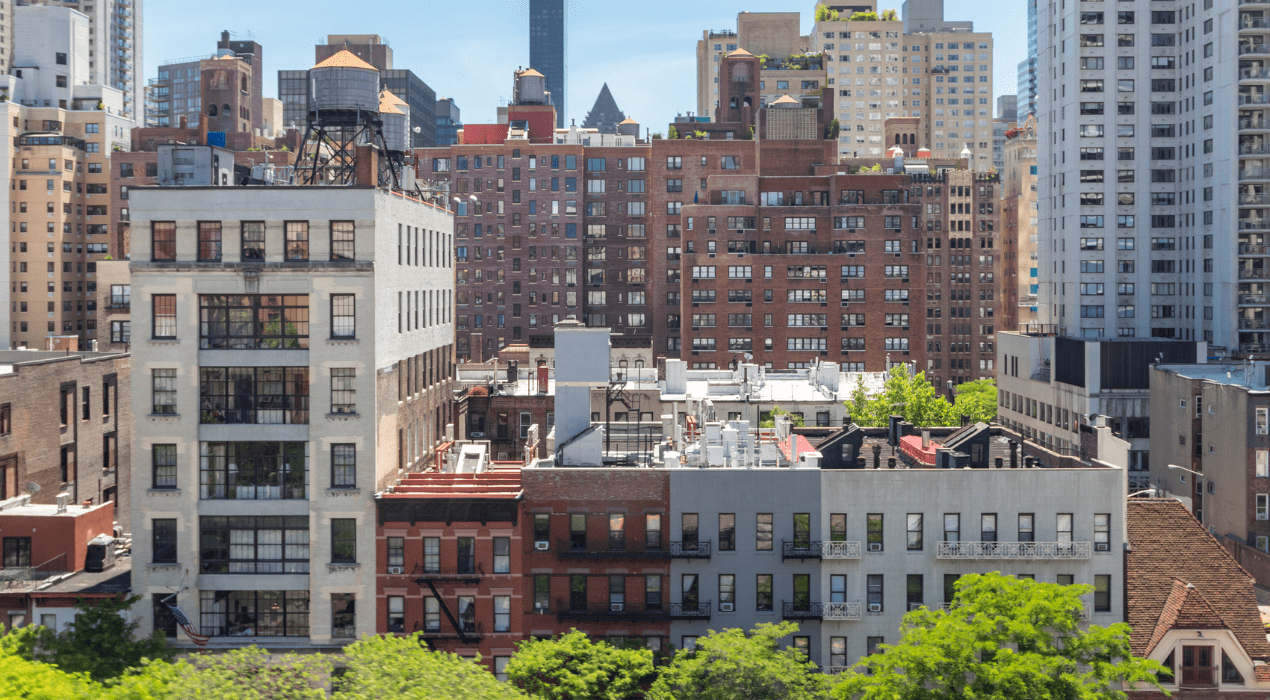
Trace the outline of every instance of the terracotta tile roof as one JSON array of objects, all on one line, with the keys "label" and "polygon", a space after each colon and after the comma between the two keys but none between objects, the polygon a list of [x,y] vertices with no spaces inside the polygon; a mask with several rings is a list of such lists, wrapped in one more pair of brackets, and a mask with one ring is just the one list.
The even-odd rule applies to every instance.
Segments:
[{"label": "terracotta tile roof", "polygon": [[532,68],[529,68],[519,73],[519,76],[528,77],[545,77],[544,75]]},{"label": "terracotta tile roof", "polygon": [[1131,648],[1135,655],[1146,656],[1169,629],[1230,629],[1252,659],[1270,660],[1270,646],[1262,626],[1250,576],[1231,555],[1178,501],[1170,499],[1129,499],[1127,507],[1128,551],[1125,557],[1127,599],[1126,604],[1127,620],[1131,627]]},{"label": "terracotta tile roof", "polygon": [[729,57],[748,57],[753,56],[753,54],[742,48],[739,48],[726,55]]},{"label": "terracotta tile roof", "polygon": [[314,66],[314,68],[341,67],[349,67],[376,70],[373,66],[358,57],[348,50],[342,50]]},{"label": "terracotta tile roof", "polygon": [[387,103],[396,106],[400,106],[404,105],[408,107],[408,103],[403,100],[389,90],[385,89],[381,90],[380,97],[381,105]]},{"label": "terracotta tile roof", "polygon": [[629,117],[619,123],[622,124],[637,124],[639,123]]},{"label": "terracotta tile roof", "polygon": [[799,104],[798,101],[786,94],[778,98],[771,103],[770,102],[770,106],[785,104]]},{"label": "terracotta tile roof", "polygon": [[786,460],[793,461],[797,461],[800,455],[806,453],[816,451],[811,444],[804,436],[796,434],[791,434],[789,438],[779,444],[778,448]]},{"label": "terracotta tile roof", "polygon": [[1254,666],[1255,680],[1263,682],[1270,682],[1270,665],[1260,665]]},{"label": "terracotta tile roof", "polygon": [[464,474],[431,472],[406,474],[393,488],[393,492],[383,494],[381,498],[421,498],[518,499],[522,491],[520,470],[491,471],[474,474]]}]

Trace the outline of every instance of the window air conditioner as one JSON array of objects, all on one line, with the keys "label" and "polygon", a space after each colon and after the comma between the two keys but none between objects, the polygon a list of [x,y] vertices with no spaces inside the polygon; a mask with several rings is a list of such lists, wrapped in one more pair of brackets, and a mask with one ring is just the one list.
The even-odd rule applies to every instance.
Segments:
[{"label": "window air conditioner", "polygon": [[610,602],[610,612],[620,612],[624,611],[624,603]]},{"label": "window air conditioner", "polygon": [[733,612],[734,607],[734,603],[720,603],[719,608],[721,612]]},{"label": "window air conditioner", "polygon": [[534,544],[535,550],[540,551],[547,551],[549,548],[549,541],[536,541]]},{"label": "window air conditioner", "polygon": [[472,432],[471,434],[470,432],[470,437],[477,438],[483,438],[485,433],[481,432]]},{"label": "window air conditioner", "polygon": [[868,551],[873,552],[878,552],[882,551],[882,543],[868,543]]},{"label": "window air conditioner", "polygon": [[388,569],[388,574],[393,575],[400,575],[403,571],[403,567],[399,566],[389,566]]},{"label": "window air conditioner", "polygon": [[870,603],[868,606],[868,611],[872,613],[878,613],[882,611],[882,605],[879,603]]}]

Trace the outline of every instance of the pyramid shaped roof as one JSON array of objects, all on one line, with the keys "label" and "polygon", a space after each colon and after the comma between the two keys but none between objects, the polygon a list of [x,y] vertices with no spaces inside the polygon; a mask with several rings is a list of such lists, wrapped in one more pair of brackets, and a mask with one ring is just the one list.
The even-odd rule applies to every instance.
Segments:
[{"label": "pyramid shaped roof", "polygon": [[345,67],[359,68],[378,71],[372,65],[359,58],[351,52],[345,49],[336,53],[314,66],[314,68]]},{"label": "pyramid shaped roof", "polygon": [[625,115],[618,107],[606,82],[602,88],[593,106],[582,124],[582,128],[596,128],[600,133],[615,134],[617,125],[625,120]]}]

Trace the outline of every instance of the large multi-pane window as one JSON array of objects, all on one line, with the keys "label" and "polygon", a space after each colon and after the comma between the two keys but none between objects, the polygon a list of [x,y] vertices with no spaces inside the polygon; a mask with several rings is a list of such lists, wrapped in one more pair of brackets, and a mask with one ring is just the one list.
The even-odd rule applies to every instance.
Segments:
[{"label": "large multi-pane window", "polygon": [[331,221],[330,226],[330,260],[335,261],[351,261],[355,259],[354,221]]},{"label": "large multi-pane window", "polygon": [[773,611],[773,578],[772,574],[758,574],[756,577],[756,611]]},{"label": "large multi-pane window", "polygon": [[356,484],[356,445],[350,443],[332,444],[331,451],[331,465],[332,469],[331,484],[332,488],[354,488]]},{"label": "large multi-pane window", "polygon": [[919,513],[907,513],[907,549],[911,551],[919,551],[923,549],[923,514]]},{"label": "large multi-pane window", "polygon": [[331,595],[332,623],[332,638],[354,638],[356,633],[355,594],[349,593],[336,593]]},{"label": "large multi-pane window", "polygon": [[331,406],[330,413],[335,414],[351,414],[356,413],[355,386],[355,368],[331,368]]},{"label": "large multi-pane window", "polygon": [[265,258],[265,222],[242,222],[241,227],[241,262],[263,262]]},{"label": "large multi-pane window", "polygon": [[176,415],[176,383],[177,369],[153,369],[152,374],[152,413],[160,415]]},{"label": "large multi-pane window", "polygon": [[152,563],[177,563],[177,519],[151,519],[152,535]]},{"label": "large multi-pane window", "polygon": [[353,563],[357,562],[356,553],[356,520],[351,518],[333,518],[331,522],[331,563]]},{"label": "large multi-pane window", "polygon": [[0,561],[4,568],[18,568],[31,566],[31,537],[4,537],[2,543],[2,557]]},{"label": "large multi-pane window", "polygon": [[436,573],[440,571],[440,538],[434,537],[425,537],[423,541],[424,563],[424,569],[425,573]]},{"label": "large multi-pane window", "polygon": [[202,573],[308,573],[310,552],[309,521],[307,516],[218,516],[201,518],[201,537],[200,556]]},{"label": "large multi-pane window", "polygon": [[198,260],[206,262],[220,262],[222,255],[222,234],[221,221],[203,221],[198,223]]},{"label": "large multi-pane window", "polygon": [[200,348],[205,349],[301,349],[309,347],[309,308],[308,295],[200,295]]},{"label": "large multi-pane window", "polygon": [[287,591],[214,591],[202,590],[200,594],[200,632],[210,636],[309,637],[310,611],[309,591],[305,590]]},{"label": "large multi-pane window", "polygon": [[177,452],[175,444],[154,444],[152,448],[152,489],[177,489]]},{"label": "large multi-pane window", "polygon": [[392,567],[400,567],[404,566],[405,546],[403,537],[387,537],[387,566]]},{"label": "large multi-pane window", "polygon": [[760,551],[770,551],[773,547],[773,522],[771,513],[759,513],[756,517],[756,549]]},{"label": "large multi-pane window", "polygon": [[308,499],[308,442],[200,442],[200,499],[262,500]]},{"label": "large multi-pane window", "polygon": [[156,221],[151,223],[152,251],[152,261],[176,261],[176,222],[165,221],[167,222]]},{"label": "large multi-pane window", "polygon": [[309,422],[309,380],[307,367],[202,367],[200,371],[200,422],[204,424],[305,424]]},{"label": "large multi-pane window", "polygon": [[168,294],[157,294],[152,296],[152,337],[156,339],[164,339],[175,338],[177,333],[176,310],[176,295]]}]

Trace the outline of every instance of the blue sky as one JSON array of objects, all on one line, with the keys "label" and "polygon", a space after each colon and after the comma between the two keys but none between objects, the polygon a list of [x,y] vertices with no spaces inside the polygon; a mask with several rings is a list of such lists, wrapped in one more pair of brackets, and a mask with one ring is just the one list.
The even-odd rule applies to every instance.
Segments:
[{"label": "blue sky", "polygon": [[[380,34],[394,48],[394,67],[411,69],[435,90],[438,97],[455,97],[465,123],[493,123],[497,107],[511,97],[511,71],[528,64],[527,17],[528,0],[479,0],[413,3],[390,0],[352,4],[318,0],[295,4],[262,4],[257,0],[220,0],[212,4],[167,1],[145,3],[145,79],[156,77],[160,63],[213,52],[221,30],[252,37],[264,46],[265,96],[276,96],[278,70],[311,68],[314,43],[324,43],[326,34]],[[643,0],[633,3],[569,0],[569,118],[582,122],[605,81],[622,111],[653,131],[662,131],[674,115],[695,109],[695,47],[703,29],[734,29],[737,12],[801,11],[804,33],[811,29],[813,0],[768,0],[756,3],[715,0]],[[996,94],[1014,94],[1017,63],[1026,56],[1026,0],[1011,0],[1008,4],[978,0],[946,0],[945,18],[974,21],[976,30],[994,34]],[[881,0],[880,8],[899,7],[901,3]]]}]

